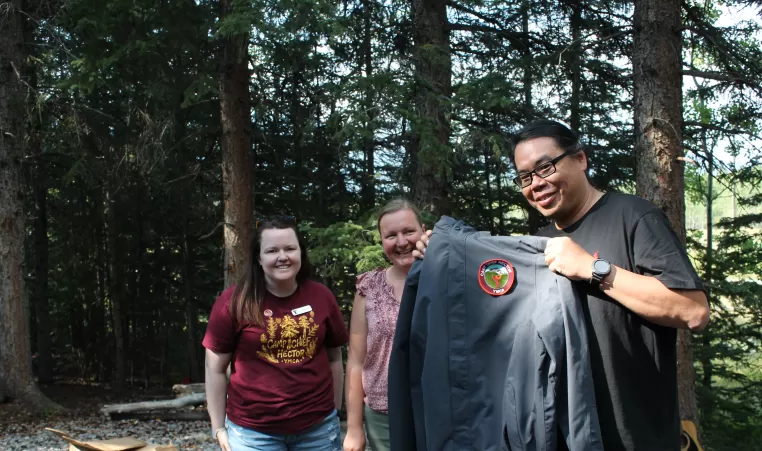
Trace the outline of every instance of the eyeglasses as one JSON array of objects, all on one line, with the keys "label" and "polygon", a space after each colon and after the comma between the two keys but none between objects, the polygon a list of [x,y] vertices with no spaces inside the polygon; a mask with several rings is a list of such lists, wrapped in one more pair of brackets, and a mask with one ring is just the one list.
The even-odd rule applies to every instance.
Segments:
[{"label": "eyeglasses", "polygon": [[255,222],[255,229],[258,229],[260,224],[265,222],[278,221],[284,222],[292,225],[296,227],[296,217],[288,215],[276,215],[272,216],[266,216],[257,218]]},{"label": "eyeglasses", "polygon": [[522,188],[529,187],[532,183],[532,174],[536,175],[544,179],[556,172],[555,164],[565,157],[580,151],[580,147],[575,147],[564,152],[558,156],[537,166],[533,170],[526,172],[522,172],[512,179],[515,184]]}]

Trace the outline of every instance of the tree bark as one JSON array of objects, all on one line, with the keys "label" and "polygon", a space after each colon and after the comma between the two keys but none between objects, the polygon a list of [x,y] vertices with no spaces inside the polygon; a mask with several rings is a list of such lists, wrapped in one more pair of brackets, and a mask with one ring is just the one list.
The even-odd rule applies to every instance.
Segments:
[{"label": "tree bark", "polygon": [[[222,135],[221,139],[224,215],[224,286],[228,287],[236,282],[243,271],[248,244],[252,233],[253,197],[253,168],[249,89],[248,48],[249,37],[247,33],[223,38],[220,74],[220,99]],[[222,21],[233,11],[233,0],[220,0]]]},{"label": "tree bark", "polygon": [[415,112],[412,126],[411,163],[413,169],[412,196],[415,203],[420,207],[437,215],[450,212],[448,195],[450,188],[449,176],[451,167],[450,128],[450,108],[452,68],[446,0],[413,0],[412,8],[414,37],[414,62],[415,66],[414,103]]},{"label": "tree bark", "polygon": [[23,41],[20,0],[9,0],[2,4],[3,8],[0,12],[0,326],[0,393],[26,402],[35,408],[56,407],[38,389],[34,381],[32,370],[28,307],[23,269],[25,228],[23,207],[22,172],[24,127],[23,122],[25,107],[21,76],[23,56]]},{"label": "tree bark", "polygon": [[123,256],[121,242],[119,234],[119,220],[117,214],[118,208],[117,203],[118,197],[110,190],[107,194],[107,217],[109,250],[108,248],[109,268],[109,288],[108,295],[111,306],[111,314],[114,342],[114,369],[112,377],[112,387],[116,392],[124,390],[126,379],[125,335],[123,315],[124,299],[124,284],[125,280]]},{"label": "tree bark", "polygon": [[[636,188],[637,194],[651,201],[664,211],[681,241],[685,243],[684,169],[678,158],[683,156],[682,139],[683,120],[682,113],[682,83],[681,64],[682,60],[681,5],[679,0],[637,0],[634,9],[634,46],[633,50],[635,149],[637,164]],[[678,357],[678,392],[681,419],[688,419],[698,424],[695,390],[695,380],[690,332],[679,330],[678,335],[677,353]]]}]

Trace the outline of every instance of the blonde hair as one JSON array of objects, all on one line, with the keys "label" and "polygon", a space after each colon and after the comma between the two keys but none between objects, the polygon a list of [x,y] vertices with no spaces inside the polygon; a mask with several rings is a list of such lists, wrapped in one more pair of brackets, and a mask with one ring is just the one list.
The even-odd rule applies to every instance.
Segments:
[{"label": "blonde hair", "polygon": [[380,222],[385,215],[399,211],[405,210],[409,210],[413,212],[419,225],[423,226],[423,222],[419,209],[411,202],[402,198],[398,198],[390,201],[379,210],[377,222],[377,227],[380,233]]}]

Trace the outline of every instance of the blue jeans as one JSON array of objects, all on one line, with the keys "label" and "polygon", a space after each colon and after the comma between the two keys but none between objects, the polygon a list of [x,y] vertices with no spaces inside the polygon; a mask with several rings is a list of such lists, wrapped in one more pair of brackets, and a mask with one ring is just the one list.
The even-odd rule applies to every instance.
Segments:
[{"label": "blue jeans", "polygon": [[232,451],[341,451],[343,447],[339,420],[335,409],[332,413],[315,426],[295,434],[266,434],[234,424],[226,419],[229,442]]}]

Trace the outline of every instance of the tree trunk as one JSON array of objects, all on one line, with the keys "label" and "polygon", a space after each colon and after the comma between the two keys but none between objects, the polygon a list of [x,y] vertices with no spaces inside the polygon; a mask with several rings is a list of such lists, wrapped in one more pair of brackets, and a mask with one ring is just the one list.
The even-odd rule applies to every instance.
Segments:
[{"label": "tree trunk", "polygon": [[[47,210],[47,169],[41,160],[36,164],[32,181],[34,194],[35,212],[33,228],[34,270],[35,278],[32,291],[34,299],[33,303],[35,311],[36,327],[36,361],[38,382],[47,384],[53,382],[53,368],[50,311],[48,296],[48,264],[49,260]],[[38,138],[32,137],[30,143],[38,142]],[[33,151],[38,154],[39,147]]]},{"label": "tree trunk", "polygon": [[187,396],[166,400],[137,402],[135,403],[121,404],[105,405],[101,408],[101,412],[107,416],[114,413],[123,413],[147,411],[153,410],[174,409],[206,403],[206,393],[196,393]]},{"label": "tree trunk", "polygon": [[21,80],[23,53],[20,0],[9,0],[3,4],[0,20],[0,325],[0,394],[24,401],[37,408],[56,407],[38,389],[34,381],[32,370],[28,309],[23,269],[24,237],[25,233],[23,208],[22,169],[24,129],[23,124],[25,106]]},{"label": "tree trunk", "polygon": [[[224,286],[228,287],[235,283],[242,274],[252,229],[253,201],[253,160],[252,156],[248,58],[248,34],[225,37],[222,43],[222,58],[220,72],[220,99],[222,135],[221,139],[224,215],[224,280]],[[220,0],[221,11],[220,16],[223,21],[233,10],[233,0]]]},{"label": "tree trunk", "polygon": [[[522,32],[524,36],[524,47],[522,50],[524,68],[523,75],[523,83],[524,105],[525,113],[528,118],[534,117],[533,96],[533,80],[532,53],[530,48],[531,42],[530,38],[529,19],[529,14],[530,2],[527,0],[522,1]],[[522,206],[526,209],[527,217],[528,234],[534,234],[549,221],[536,209],[532,207],[526,202],[522,202]]]},{"label": "tree trunk", "polygon": [[496,164],[497,166],[495,170],[498,175],[496,178],[496,183],[498,210],[498,226],[497,235],[503,235],[507,234],[505,223],[505,217],[506,215],[503,206],[503,200],[505,196],[502,185],[502,179],[506,169],[501,158],[496,158]]},{"label": "tree trunk", "polygon": [[415,45],[414,50],[415,77],[414,102],[416,113],[413,122],[411,149],[411,162],[413,170],[412,193],[413,200],[420,208],[430,211],[436,215],[448,213],[450,209],[448,195],[450,188],[449,176],[451,167],[450,128],[450,118],[451,78],[452,68],[446,0],[413,0],[412,9]]},{"label": "tree trunk", "polygon": [[[491,184],[492,169],[490,164],[493,157],[490,144],[486,140],[479,143],[483,148],[485,185],[485,207],[487,215],[489,219],[489,225],[488,229],[491,233],[495,233],[494,215],[493,206],[494,202]],[[501,173],[496,172],[497,178],[499,179]],[[498,210],[500,215],[502,215],[502,211]],[[500,194],[498,191],[498,197]]]},{"label": "tree trunk", "polygon": [[[702,148],[708,159],[706,203],[707,201],[706,215],[707,239],[705,255],[705,266],[704,279],[708,284],[706,288],[708,298],[711,299],[711,294],[713,255],[713,185],[714,168],[713,150],[710,150],[707,144],[706,127],[701,130],[701,140]],[[705,331],[701,338],[704,349],[704,356],[701,360],[703,372],[702,384],[707,390],[711,390],[714,371],[712,360],[711,343],[711,335]],[[703,416],[710,417],[713,411],[714,402],[706,402],[703,406]],[[702,108],[704,105],[703,95],[701,100]]]},{"label": "tree trunk", "polygon": [[190,370],[190,377],[193,382],[201,381],[201,368],[198,349],[200,341],[197,336],[197,310],[194,295],[194,290],[193,281],[195,276],[194,271],[194,260],[193,245],[188,235],[188,225],[186,219],[183,229],[183,248],[184,270],[183,277],[184,281],[186,308],[186,318],[187,348]]},{"label": "tree trunk", "polygon": [[[525,115],[531,118],[534,114],[532,95],[533,90],[532,57],[532,53],[530,49],[531,41],[529,33],[529,0],[523,0],[521,9],[522,23],[522,33],[524,37],[523,44],[522,55],[524,67],[523,74],[523,87]],[[534,208],[529,209],[534,211]]]},{"label": "tree trunk", "polygon": [[205,383],[194,383],[192,384],[176,384],[172,386],[172,390],[176,395],[176,397],[181,397],[196,393],[205,393]]},{"label": "tree trunk", "polygon": [[126,262],[122,261],[123,256],[119,233],[119,221],[117,215],[117,196],[112,192],[108,192],[107,197],[108,238],[109,242],[109,290],[108,294],[111,305],[111,310],[113,333],[115,350],[114,355],[114,371],[112,377],[112,388],[116,391],[121,391],[125,388],[126,374],[125,336],[123,316],[124,298],[124,284],[125,280],[124,269]]},{"label": "tree trunk", "polygon": [[91,216],[95,229],[95,239],[96,243],[95,256],[97,283],[97,290],[96,301],[92,307],[91,314],[92,320],[88,329],[90,338],[93,344],[98,370],[97,380],[102,381],[108,380],[111,370],[111,361],[109,349],[107,326],[109,322],[107,306],[108,286],[108,265],[107,258],[108,254],[104,229],[103,206],[103,191],[100,187],[92,191],[92,206]]},{"label": "tree trunk", "polygon": [[365,71],[366,84],[365,89],[365,135],[363,141],[364,162],[362,186],[362,211],[370,211],[375,205],[375,135],[375,123],[377,112],[374,102],[374,84],[370,81],[373,74],[373,58],[372,49],[373,23],[372,19],[374,0],[363,0],[363,18],[364,32],[362,46],[362,54]]},{"label": "tree trunk", "polygon": [[579,132],[581,124],[581,107],[580,103],[581,81],[581,72],[582,72],[580,51],[581,45],[580,39],[582,22],[581,13],[581,6],[577,1],[573,1],[569,5],[571,9],[570,24],[571,29],[572,47],[570,50],[569,66],[571,74],[571,86],[570,113],[569,124],[572,129]]},{"label": "tree trunk", "polygon": [[[37,103],[38,79],[39,63],[24,64],[23,73],[27,81],[27,107],[29,112],[27,121],[28,145],[26,154],[37,156],[28,167],[32,174],[26,184],[31,185],[33,205],[32,238],[32,251],[34,266],[34,282],[30,288],[30,294],[34,316],[34,340],[32,349],[36,356],[34,363],[39,383],[53,383],[53,368],[50,311],[48,299],[48,261],[49,257],[48,242],[47,201],[48,168],[42,152],[42,118],[44,114],[41,105]],[[26,44],[27,52],[33,52],[35,48],[39,47],[36,32],[38,28],[33,21],[23,21],[23,39]],[[35,14],[33,2],[26,2],[25,13]]]},{"label": "tree trunk", "polygon": [[[651,201],[664,211],[681,241],[685,242],[684,169],[678,158],[683,156],[682,139],[682,75],[681,5],[679,0],[640,0],[635,2],[634,15],[634,46],[633,50],[635,149],[637,164],[636,190],[637,194]],[[698,425],[695,389],[695,379],[690,332],[682,330],[678,332],[678,393],[681,418],[691,420]]]},{"label": "tree trunk", "polygon": [[304,194],[304,168],[303,129],[301,101],[299,93],[299,87],[303,84],[301,75],[303,66],[299,53],[295,53],[290,76],[291,89],[289,94],[290,98],[290,117],[292,129],[292,145],[294,165],[293,173],[294,175],[294,192],[297,198],[301,198]]}]

